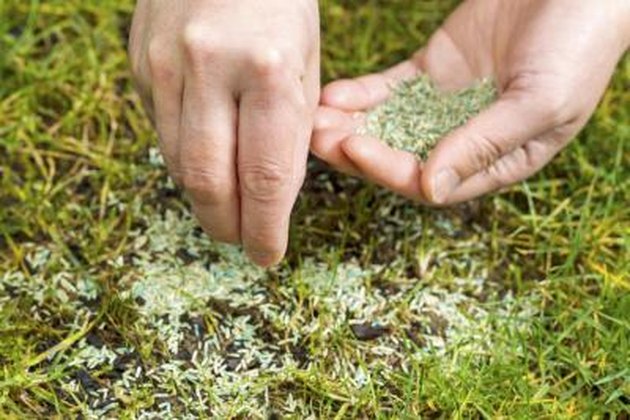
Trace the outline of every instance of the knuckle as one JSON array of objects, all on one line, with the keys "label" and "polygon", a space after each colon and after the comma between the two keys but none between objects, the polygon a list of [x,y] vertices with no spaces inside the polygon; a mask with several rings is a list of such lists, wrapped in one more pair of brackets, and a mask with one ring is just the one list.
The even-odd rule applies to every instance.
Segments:
[{"label": "knuckle", "polygon": [[260,80],[267,83],[272,84],[277,82],[286,80],[286,77],[293,66],[291,62],[292,55],[287,49],[276,47],[265,46],[265,47],[256,48],[250,51],[247,58],[249,66]]},{"label": "knuckle", "polygon": [[515,99],[520,107],[538,115],[543,124],[557,126],[564,125],[573,118],[576,108],[576,103],[575,96],[571,95],[572,90],[571,83],[566,80],[558,80],[547,75],[536,72],[529,71],[521,74],[511,82],[511,90],[516,93]]},{"label": "knuckle", "polygon": [[511,169],[509,169],[505,163],[501,162],[496,162],[483,170],[488,186],[487,188],[488,192],[493,192],[502,189],[512,182],[508,179]]},{"label": "knuckle", "polygon": [[534,143],[528,142],[495,162],[491,165],[482,171],[489,185],[489,191],[497,191],[521,181],[534,173],[544,165],[544,161],[535,149]]},{"label": "knuckle", "polygon": [[509,155],[499,160],[489,167],[486,172],[491,183],[492,190],[497,190],[506,186],[510,185],[519,181],[525,168],[523,163],[527,158],[525,150],[522,148],[518,148]]},{"label": "knuckle", "polygon": [[182,38],[183,51],[188,59],[192,64],[201,64],[210,60],[219,52],[220,45],[216,40],[214,35],[205,28],[197,24],[191,24],[184,28]]},{"label": "knuckle", "polygon": [[285,63],[285,55],[281,48],[265,46],[267,47],[256,48],[250,51],[248,56],[251,65],[254,70],[262,74],[273,73],[280,71]]},{"label": "knuckle", "polygon": [[211,171],[203,170],[183,169],[178,171],[174,176],[190,196],[194,202],[204,205],[212,205],[222,203],[229,199],[234,193],[232,183],[229,178]]},{"label": "knuckle", "polygon": [[240,175],[241,194],[245,197],[262,202],[268,202],[276,200],[279,196],[283,195],[291,184],[290,170],[279,164],[278,163],[262,163],[247,165],[241,168]]},{"label": "knuckle", "polygon": [[471,166],[480,168],[481,169],[490,167],[499,157],[503,155],[503,149],[501,140],[485,135],[480,134],[473,138],[470,143],[472,148],[472,152],[470,156],[473,161]]},{"label": "knuckle", "polygon": [[[517,160],[523,168],[524,167],[529,172],[534,172],[543,166],[546,154],[542,147],[538,147],[539,143],[534,138],[534,140],[526,142],[523,146],[516,151],[517,156]],[[517,179],[513,182],[519,181]]]},{"label": "knuckle", "polygon": [[558,126],[563,125],[573,118],[572,116],[575,105],[575,99],[570,98],[568,95],[561,93],[568,89],[562,88],[549,88],[535,87],[525,92],[528,94],[523,94],[516,98],[517,105],[528,112],[532,113],[538,117],[543,125]]},{"label": "knuckle", "polygon": [[545,114],[545,118],[554,126],[560,126],[565,124],[571,120],[573,107],[572,102],[570,99],[561,95],[549,95],[547,94],[541,98],[541,108]]}]

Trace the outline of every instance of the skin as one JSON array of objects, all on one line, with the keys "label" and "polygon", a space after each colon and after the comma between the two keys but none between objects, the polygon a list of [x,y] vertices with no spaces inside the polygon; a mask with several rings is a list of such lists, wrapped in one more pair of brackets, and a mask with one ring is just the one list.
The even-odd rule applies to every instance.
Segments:
[{"label": "skin", "polygon": [[252,260],[263,267],[281,261],[286,249],[291,211],[304,178],[314,115],[319,101],[319,20],[317,2],[313,0],[205,0],[140,0],[137,4],[131,29],[129,55],[137,88],[159,135],[161,149],[171,176],[187,192],[193,211],[206,232],[218,241],[242,244]]},{"label": "skin", "polygon": [[[361,176],[412,199],[431,205],[448,205],[466,201],[526,179],[541,169],[583,128],[594,111],[608,84],[618,62],[630,44],[630,3],[622,0],[470,0],[462,3],[424,47],[408,60],[381,73],[366,75],[356,79],[335,81],[324,88],[312,144],[312,152],[341,171]],[[445,91],[465,88],[478,78],[493,77],[501,90],[499,99],[477,117],[441,140],[425,162],[420,162],[412,154],[392,149],[377,139],[355,135],[356,128],[361,124],[361,113],[387,100],[393,83],[425,72]]]},{"label": "skin", "polygon": [[[316,0],[139,0],[135,11],[130,38],[129,54],[137,89],[159,134],[160,144],[171,177],[187,191],[194,212],[205,231],[215,240],[242,244],[254,263],[267,267],[280,261],[286,250],[291,210],[303,181],[311,133],[311,151],[341,171],[364,177],[415,200],[438,206],[462,202],[528,178],[552,159],[586,123],[602,95],[618,61],[630,43],[630,2],[619,0],[470,0],[463,2],[425,46],[410,59],[381,73],[333,82],[324,89],[319,110],[319,18]],[[502,93],[496,103],[472,121],[442,140],[424,163],[410,154],[390,149],[377,139],[354,135],[362,112],[388,99],[392,83],[426,72],[445,90],[461,89],[480,77],[495,77]]]}]

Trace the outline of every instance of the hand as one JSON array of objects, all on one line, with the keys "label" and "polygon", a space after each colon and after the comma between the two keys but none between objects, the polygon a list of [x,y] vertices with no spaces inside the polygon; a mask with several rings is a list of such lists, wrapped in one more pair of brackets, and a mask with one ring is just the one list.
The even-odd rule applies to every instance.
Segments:
[{"label": "hand", "polygon": [[285,254],[291,210],[303,181],[314,115],[319,99],[319,22],[317,2],[313,0],[238,0],[139,0],[135,12],[131,31],[129,52],[137,88],[158,131],[161,149],[170,174],[186,191],[192,203],[192,209],[205,231],[216,240],[242,244],[251,258],[260,265],[267,266],[278,262]]},{"label": "hand", "polygon": [[[312,152],[342,171],[363,176],[408,197],[430,204],[445,205],[465,201],[525,179],[546,165],[586,123],[604,92],[618,61],[628,47],[630,35],[630,2],[613,0],[470,0],[462,3],[430,40],[428,44],[409,60],[381,73],[331,83],[324,89],[312,145]],[[388,98],[392,83],[414,76],[425,71],[443,90],[457,90],[469,85],[477,78],[494,77],[501,94],[496,102],[467,124],[442,139],[424,164],[407,152],[393,150],[377,139],[356,135],[355,130],[361,123],[361,112],[380,104]]]}]

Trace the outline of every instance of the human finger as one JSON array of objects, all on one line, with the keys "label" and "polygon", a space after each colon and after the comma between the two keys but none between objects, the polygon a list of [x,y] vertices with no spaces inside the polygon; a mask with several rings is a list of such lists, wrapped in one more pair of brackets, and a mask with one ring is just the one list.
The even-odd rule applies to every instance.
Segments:
[{"label": "human finger", "polygon": [[241,232],[244,248],[252,260],[263,267],[278,263],[283,257],[287,247],[290,216],[305,170],[312,124],[308,111],[309,105],[306,100],[301,82],[279,58],[273,55],[256,64],[255,68],[257,81],[242,93],[239,108],[238,174],[239,178],[241,203]]},{"label": "human finger", "polygon": [[410,199],[418,201],[422,200],[420,183],[422,172],[421,162],[410,153],[390,148],[380,140],[369,136],[354,135],[347,138],[342,144],[342,148],[345,154],[360,171],[363,176],[372,181]]},{"label": "human finger", "polygon": [[321,103],[327,106],[336,108],[347,111],[362,111],[373,107],[385,101],[389,96],[394,85],[403,80],[411,78],[417,75],[420,70],[417,64],[414,60],[407,60],[385,71],[366,75],[351,79],[343,79],[335,81],[329,84],[323,89],[322,94]]},{"label": "human finger", "polygon": [[186,79],[183,98],[183,107],[180,125],[180,140],[178,144],[178,159],[175,171],[176,176],[190,197],[193,211],[204,229],[212,238],[222,242],[236,243],[240,242],[240,218],[237,175],[236,168],[236,141],[237,107],[232,94],[219,82],[211,82],[212,76],[204,76],[202,72],[196,72]]},{"label": "human finger", "polygon": [[557,110],[545,100],[544,96],[518,91],[507,91],[490,107],[461,127],[442,139],[430,154],[422,175],[422,194],[435,204],[446,204],[451,194],[458,189],[465,180],[477,173],[491,167],[497,160],[531,140],[562,124],[563,119],[561,110]]},{"label": "human finger", "polygon": [[355,132],[363,122],[361,114],[355,113],[351,113],[330,107],[320,106],[317,111],[315,119],[313,136],[311,142],[311,150],[314,155],[328,163],[338,170],[351,175],[358,175],[359,172],[355,165],[348,158],[343,151],[341,147],[342,142]]}]

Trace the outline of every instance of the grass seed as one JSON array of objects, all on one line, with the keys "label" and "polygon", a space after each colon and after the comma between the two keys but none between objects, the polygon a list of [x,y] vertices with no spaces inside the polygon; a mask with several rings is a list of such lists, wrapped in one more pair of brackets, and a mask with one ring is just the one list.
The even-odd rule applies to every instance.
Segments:
[{"label": "grass seed", "polygon": [[402,82],[394,87],[390,99],[367,113],[365,126],[359,133],[381,139],[393,148],[410,152],[425,160],[429,152],[443,136],[464,124],[494,101],[498,93],[492,80],[484,79],[465,89],[455,92],[443,92],[424,74],[413,79]]}]

